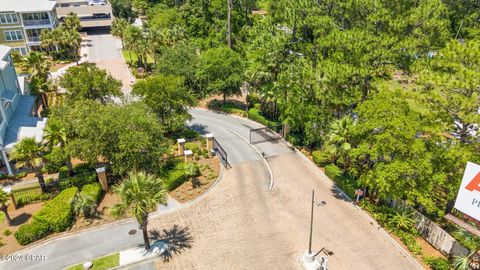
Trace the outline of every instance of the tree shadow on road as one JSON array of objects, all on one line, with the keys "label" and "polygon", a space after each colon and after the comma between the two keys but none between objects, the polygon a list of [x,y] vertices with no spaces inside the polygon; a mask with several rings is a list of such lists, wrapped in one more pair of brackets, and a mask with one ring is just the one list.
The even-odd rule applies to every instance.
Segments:
[{"label": "tree shadow on road", "polygon": [[334,184],[331,188],[331,192],[332,192],[335,198],[349,202],[352,202],[352,200],[341,191],[341,189]]},{"label": "tree shadow on road", "polygon": [[150,230],[150,239],[156,241],[160,241],[164,243],[164,251],[158,254],[166,263],[167,262],[172,259],[174,255],[178,255],[185,250],[190,248],[193,242],[193,238],[190,233],[188,226],[182,227],[176,224],[169,229],[164,229],[160,231],[156,229]]},{"label": "tree shadow on road", "polygon": [[209,133],[209,131],[207,127],[207,126],[200,124],[194,123],[189,126],[189,128],[201,134],[205,134]]}]

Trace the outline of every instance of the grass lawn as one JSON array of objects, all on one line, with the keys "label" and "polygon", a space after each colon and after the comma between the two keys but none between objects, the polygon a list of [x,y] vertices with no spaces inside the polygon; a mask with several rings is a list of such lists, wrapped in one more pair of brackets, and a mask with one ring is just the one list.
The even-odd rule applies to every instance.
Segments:
[{"label": "grass lawn", "polygon": [[[125,60],[129,65],[131,64],[130,57],[132,61],[132,62],[136,62],[138,58],[136,54],[127,50],[122,50],[122,53]],[[153,64],[154,62],[154,60],[152,56],[148,55],[147,58],[147,63],[149,64]],[[131,58],[130,56],[131,53]]]},{"label": "grass lawn", "polygon": [[[94,270],[104,270],[119,266],[119,253],[116,253],[111,255],[103,257],[98,258],[92,261],[93,265],[93,267],[89,269]],[[79,264],[66,268],[66,270],[83,270],[83,263]]]},{"label": "grass lawn", "polygon": [[4,213],[2,212],[0,212],[0,224],[3,224],[5,217]]}]

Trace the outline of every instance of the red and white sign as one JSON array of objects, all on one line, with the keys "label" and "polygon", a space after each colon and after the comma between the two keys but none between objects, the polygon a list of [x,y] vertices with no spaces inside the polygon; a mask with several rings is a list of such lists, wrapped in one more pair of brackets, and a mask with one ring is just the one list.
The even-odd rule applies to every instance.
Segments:
[{"label": "red and white sign", "polygon": [[455,208],[473,218],[480,221],[480,165],[468,161],[465,171],[455,204]]}]

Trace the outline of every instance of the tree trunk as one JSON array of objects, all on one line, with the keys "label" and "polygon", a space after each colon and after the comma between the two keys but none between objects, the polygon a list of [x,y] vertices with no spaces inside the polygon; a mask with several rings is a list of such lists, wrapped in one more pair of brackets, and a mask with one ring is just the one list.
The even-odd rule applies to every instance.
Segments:
[{"label": "tree trunk", "polygon": [[227,43],[230,48],[232,48],[231,31],[231,14],[233,7],[233,0],[227,0],[228,9],[227,18]]},{"label": "tree trunk", "polygon": [[141,231],[142,229],[144,243],[145,245],[145,250],[149,250],[150,248],[150,243],[148,235],[148,213],[143,213],[141,222],[139,222],[139,227]]},{"label": "tree trunk", "polygon": [[73,176],[73,168],[71,160],[71,157],[69,156],[68,155],[65,162],[65,166],[66,166],[68,170],[67,169],[68,176]]},{"label": "tree trunk", "polygon": [[36,176],[40,185],[40,187],[42,191],[42,193],[45,193],[46,192],[46,188],[44,179],[43,175],[40,170],[36,170],[35,173]]},{"label": "tree trunk", "polygon": [[9,226],[12,225],[12,221],[11,218],[8,213],[8,209],[7,206],[3,206],[1,209],[1,210],[4,214],[7,221],[7,223]]},{"label": "tree trunk", "polygon": [[227,94],[223,93],[223,102],[225,105],[226,101],[226,95]]}]

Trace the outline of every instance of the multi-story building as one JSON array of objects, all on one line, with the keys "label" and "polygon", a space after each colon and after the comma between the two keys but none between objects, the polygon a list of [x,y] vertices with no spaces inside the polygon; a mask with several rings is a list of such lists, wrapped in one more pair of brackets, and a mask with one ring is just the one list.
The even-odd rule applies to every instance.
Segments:
[{"label": "multi-story building", "polygon": [[29,94],[28,85],[26,78],[21,76],[17,76],[11,54],[11,48],[6,46],[0,45],[0,150],[2,154],[0,158],[8,168],[8,171],[11,175],[11,169],[9,166],[6,153],[12,150],[18,140],[27,137],[31,137],[40,142],[43,136],[43,132],[47,119],[35,116],[35,97]]},{"label": "multi-story building", "polygon": [[80,24],[82,28],[111,27],[113,18],[113,14],[111,4],[106,0],[57,0],[56,13],[60,21],[70,13],[75,13],[80,19]]},{"label": "multi-story building", "polygon": [[57,26],[57,17],[55,11],[56,1],[44,0],[0,0],[0,44],[9,46],[23,55],[27,54],[31,50],[40,50],[40,34],[43,29],[51,29]]}]

